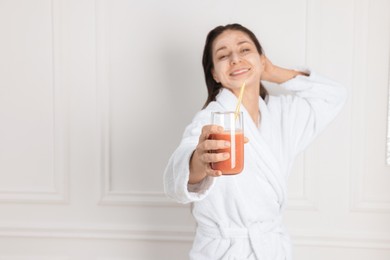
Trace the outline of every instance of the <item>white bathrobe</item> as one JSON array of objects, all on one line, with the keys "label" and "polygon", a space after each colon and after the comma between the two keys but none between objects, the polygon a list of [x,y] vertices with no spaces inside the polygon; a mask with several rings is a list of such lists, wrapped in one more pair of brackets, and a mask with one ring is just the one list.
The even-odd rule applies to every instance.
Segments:
[{"label": "white bathrobe", "polygon": [[244,107],[240,108],[244,116],[244,135],[250,139],[244,149],[245,163],[243,172],[232,176],[208,177],[199,184],[188,186],[190,157],[197,146],[202,127],[211,123],[211,111],[234,111],[238,100],[227,88],[221,91],[214,102],[210,103],[206,108],[196,114],[192,122],[185,130],[181,143],[170,158],[164,174],[164,185],[166,194],[180,203],[193,203],[193,215],[197,222],[197,230],[190,256],[192,260],[245,259],[272,260],[292,260],[289,236],[282,225],[282,214],[286,204],[287,181],[294,159],[337,115],[345,102],[347,92],[340,84],[311,72],[309,77],[298,76],[282,84],[285,89],[292,91],[294,95],[269,96],[266,102],[260,97],[259,108],[261,112],[261,121],[259,129]]}]

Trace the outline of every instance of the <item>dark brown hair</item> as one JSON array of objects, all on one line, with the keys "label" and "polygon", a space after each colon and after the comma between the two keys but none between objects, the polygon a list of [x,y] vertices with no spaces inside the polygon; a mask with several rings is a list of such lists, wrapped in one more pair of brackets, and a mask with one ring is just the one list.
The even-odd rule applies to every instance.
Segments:
[{"label": "dark brown hair", "polygon": [[[203,54],[202,62],[204,71],[205,79],[208,91],[208,97],[203,107],[204,108],[211,102],[215,100],[222,87],[222,85],[214,80],[212,73],[212,70],[214,66],[213,61],[212,51],[212,47],[213,43],[217,37],[227,30],[233,30],[240,31],[248,35],[255,45],[257,50],[260,55],[264,53],[264,52],[259,42],[254,33],[245,27],[239,24],[235,23],[236,24],[230,24],[223,26],[219,26],[210,31],[207,36],[204,49]],[[264,100],[268,93],[267,91],[261,82],[260,85],[260,95]]]}]

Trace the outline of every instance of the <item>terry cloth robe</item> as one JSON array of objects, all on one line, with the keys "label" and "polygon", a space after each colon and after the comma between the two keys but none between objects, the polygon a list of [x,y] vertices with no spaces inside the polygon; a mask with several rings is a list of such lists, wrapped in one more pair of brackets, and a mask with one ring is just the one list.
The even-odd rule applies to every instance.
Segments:
[{"label": "terry cloth robe", "polygon": [[189,258],[194,260],[243,259],[274,260],[292,260],[291,244],[287,233],[282,223],[282,214],[286,204],[287,180],[295,157],[336,117],[346,100],[346,90],[340,84],[312,72],[309,77],[298,76],[282,84],[285,89],[290,90],[293,94],[277,96],[269,96],[267,103],[259,96],[259,108],[261,112],[260,128],[253,121],[244,106],[240,107],[244,117],[244,135],[250,139],[244,149],[244,169],[239,175],[215,177],[206,177],[200,184],[188,185],[190,158],[198,143],[202,127],[211,123],[211,111],[234,111],[237,103],[237,97],[224,87],[214,101],[205,108],[196,114],[191,124],[186,128],[180,144],[170,158],[164,174],[164,187],[167,195],[180,203],[193,203],[192,213],[197,223],[197,230]]}]

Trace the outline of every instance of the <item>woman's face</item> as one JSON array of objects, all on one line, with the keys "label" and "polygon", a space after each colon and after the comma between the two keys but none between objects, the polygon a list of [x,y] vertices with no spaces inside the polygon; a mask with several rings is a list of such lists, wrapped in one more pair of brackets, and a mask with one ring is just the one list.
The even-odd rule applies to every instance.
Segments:
[{"label": "woman's face", "polygon": [[224,87],[230,89],[235,92],[240,88],[245,80],[247,86],[252,85],[259,87],[261,75],[263,71],[263,67],[261,55],[258,52],[254,43],[246,33],[236,30],[226,30],[214,40],[212,48],[213,65],[214,66],[212,70],[213,78]]}]

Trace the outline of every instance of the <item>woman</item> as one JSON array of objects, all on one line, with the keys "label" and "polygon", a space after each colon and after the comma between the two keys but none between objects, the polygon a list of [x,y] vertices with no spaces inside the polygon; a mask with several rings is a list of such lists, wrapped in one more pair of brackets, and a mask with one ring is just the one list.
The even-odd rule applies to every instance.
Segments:
[{"label": "woman", "polygon": [[[341,109],[346,99],[346,90],[338,84],[311,71],[296,71],[275,66],[268,60],[254,34],[246,28],[237,24],[216,27],[208,34],[203,55],[203,65],[208,91],[208,98],[204,108],[196,114],[191,124],[186,128],[181,143],[171,157],[164,174],[164,184],[167,195],[181,203],[193,203],[193,215],[197,222],[196,236],[189,257],[194,260],[211,259],[241,259],[282,260],[291,259],[290,240],[282,224],[282,215],[286,203],[287,181],[294,159],[336,116]],[[241,109],[244,115],[245,133],[248,142],[245,146],[245,165],[242,173],[232,176],[224,177],[221,172],[210,167],[211,163],[228,159],[229,154],[212,151],[228,147],[229,143],[209,139],[210,134],[223,131],[217,125],[210,125],[212,111],[234,111],[240,87],[245,81],[246,83]],[[294,94],[292,95],[270,96],[262,85],[261,80],[277,83]]]}]

